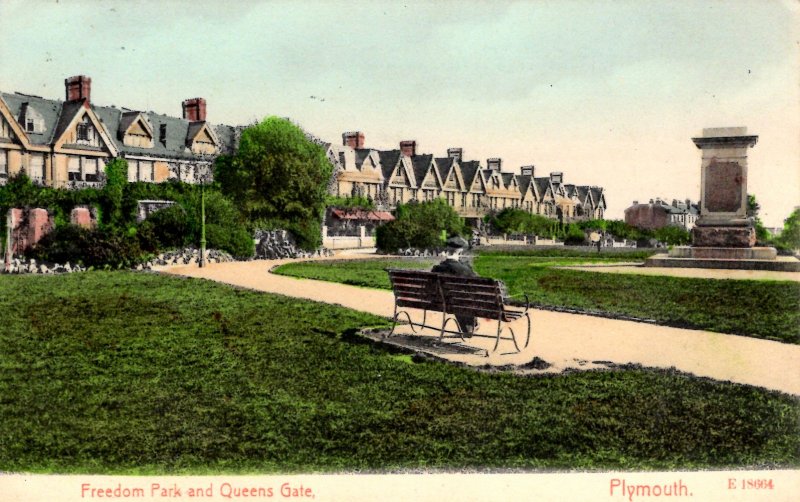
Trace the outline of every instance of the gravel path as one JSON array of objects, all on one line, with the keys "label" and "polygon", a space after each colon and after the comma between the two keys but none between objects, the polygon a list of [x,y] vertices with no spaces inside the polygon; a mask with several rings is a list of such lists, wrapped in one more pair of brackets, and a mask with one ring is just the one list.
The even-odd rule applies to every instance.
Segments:
[{"label": "gravel path", "polygon": [[[532,313],[533,325],[530,345],[520,353],[502,355],[503,351],[513,349],[511,342],[501,342],[500,349],[488,357],[472,354],[446,354],[445,359],[474,366],[516,367],[519,372],[536,373],[559,372],[570,369],[583,370],[625,364],[639,364],[645,367],[669,368],[717,380],[748,384],[800,396],[800,346],[739,336],[668,327],[575,314],[537,310]],[[333,283],[274,275],[268,271],[275,266],[293,260],[258,260],[254,261],[211,264],[202,269],[195,266],[173,266],[160,269],[164,273],[208,279],[245,288],[320,301],[374,314],[389,318],[393,312],[393,296],[391,292]],[[491,349],[494,342],[490,339],[474,338],[468,343]],[[488,334],[497,328],[495,323],[483,320],[479,331]],[[535,356],[552,365],[544,370],[531,368]],[[365,255],[340,255],[335,259],[365,259]],[[524,320],[511,326],[524,332]]]}]

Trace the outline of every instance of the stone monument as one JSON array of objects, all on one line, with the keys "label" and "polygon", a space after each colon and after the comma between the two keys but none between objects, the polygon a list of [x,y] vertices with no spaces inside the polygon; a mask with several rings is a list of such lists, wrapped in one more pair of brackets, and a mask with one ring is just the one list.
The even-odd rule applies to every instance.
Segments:
[{"label": "stone monument", "polygon": [[645,266],[800,271],[800,262],[795,259],[778,259],[776,249],[771,247],[755,247],[756,237],[753,221],[748,215],[747,177],[748,173],[747,150],[756,144],[758,136],[748,135],[746,127],[730,127],[726,128],[705,128],[701,137],[691,139],[702,152],[700,214],[692,233],[692,246],[681,246],[670,249],[668,255],[656,255],[646,261]]}]

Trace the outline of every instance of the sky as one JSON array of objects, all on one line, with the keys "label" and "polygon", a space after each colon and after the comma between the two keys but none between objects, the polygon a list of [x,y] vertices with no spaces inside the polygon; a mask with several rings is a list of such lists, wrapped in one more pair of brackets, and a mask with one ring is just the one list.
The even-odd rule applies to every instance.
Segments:
[{"label": "sky", "polygon": [[800,202],[800,3],[796,0],[613,1],[579,0],[389,2],[360,0],[312,2],[168,0],[133,2],[0,0],[0,90],[64,99],[63,79],[80,74],[92,77],[92,102],[180,116],[183,99],[205,97],[210,122],[244,126],[272,115],[289,118],[323,140],[340,143],[342,131],[362,130],[368,147],[392,150],[402,140],[417,140],[418,152],[445,156],[447,147],[463,147],[466,160],[501,157],[506,172],[533,163],[538,177],[561,170],[567,183],[604,186],[610,218],[620,218],[633,200],[698,198],[700,191],[700,152],[691,141],[706,127],[745,126],[760,139],[749,152],[748,191],[757,196],[766,226],[778,226]]}]

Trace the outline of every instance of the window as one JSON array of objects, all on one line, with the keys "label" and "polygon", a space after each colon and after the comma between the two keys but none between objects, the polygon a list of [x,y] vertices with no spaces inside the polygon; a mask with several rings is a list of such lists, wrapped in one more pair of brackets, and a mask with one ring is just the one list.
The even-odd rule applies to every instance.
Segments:
[{"label": "window", "polygon": [[28,174],[30,178],[34,181],[44,181],[44,154],[30,153],[28,165]]},{"label": "window", "polygon": [[154,165],[152,161],[138,161],[138,181],[142,181],[149,182],[153,180],[153,171]]},{"label": "window", "polygon": [[78,124],[77,129],[77,141],[89,141],[89,123],[81,123],[83,124]]},{"label": "window", "polygon": [[98,159],[94,158],[82,158],[84,180],[87,181],[94,182],[98,181]]},{"label": "window", "polygon": [[67,164],[68,172],[68,181],[82,181],[81,173],[80,168],[80,158],[75,156],[69,156]]},{"label": "window", "polygon": [[32,118],[28,118],[26,119],[25,128],[26,132],[31,133],[35,131],[35,123],[33,119]]},{"label": "window", "polygon": [[8,150],[0,150],[0,179],[4,179],[7,178],[8,170],[7,171],[8,161]]}]

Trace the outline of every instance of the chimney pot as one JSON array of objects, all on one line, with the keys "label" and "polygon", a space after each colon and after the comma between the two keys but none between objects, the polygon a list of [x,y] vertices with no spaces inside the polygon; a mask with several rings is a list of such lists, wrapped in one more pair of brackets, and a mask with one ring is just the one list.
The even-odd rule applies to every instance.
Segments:
[{"label": "chimney pot", "polygon": [[638,200],[634,200],[632,204],[633,205],[637,205],[639,204]]},{"label": "chimney pot", "polygon": [[405,140],[400,142],[399,147],[400,145],[401,154],[404,156],[412,157],[416,155],[416,140]]},{"label": "chimney pot", "polygon": [[76,101],[85,99],[90,103],[91,85],[91,78],[83,75],[79,75],[65,79],[65,87],[66,101]]},{"label": "chimney pot", "polygon": [[455,148],[448,148],[447,153],[448,157],[453,158],[458,162],[460,163],[462,161],[463,157],[463,148],[457,147]]},{"label": "chimney pot", "polygon": [[498,171],[502,170],[501,169],[502,159],[500,158],[491,158],[487,159],[487,168],[491,170]]},{"label": "chimney pot", "polygon": [[349,131],[342,134],[343,145],[348,146],[354,149],[359,149],[364,148],[365,141],[365,137],[363,132],[359,131]]},{"label": "chimney pot", "polygon": [[206,102],[204,98],[193,98],[182,101],[183,113],[183,118],[191,122],[202,121],[206,121]]}]

